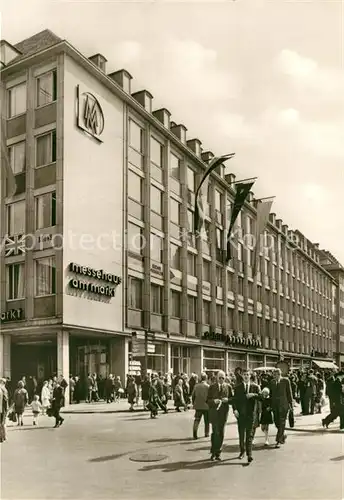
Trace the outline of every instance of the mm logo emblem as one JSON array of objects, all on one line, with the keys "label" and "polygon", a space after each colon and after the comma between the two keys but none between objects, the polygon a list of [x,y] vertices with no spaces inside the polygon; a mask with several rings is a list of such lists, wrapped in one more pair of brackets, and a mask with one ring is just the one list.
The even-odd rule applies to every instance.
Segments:
[{"label": "mm logo emblem", "polygon": [[91,92],[80,92],[80,87],[78,84],[77,89],[77,126],[82,130],[86,132],[98,141],[102,142],[100,137],[104,129],[104,115],[100,104],[96,97]]}]

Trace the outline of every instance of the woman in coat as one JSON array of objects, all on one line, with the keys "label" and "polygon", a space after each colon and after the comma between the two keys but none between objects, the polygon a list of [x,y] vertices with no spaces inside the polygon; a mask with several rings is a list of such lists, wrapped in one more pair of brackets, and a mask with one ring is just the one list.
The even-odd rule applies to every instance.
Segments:
[{"label": "woman in coat", "polygon": [[152,418],[156,418],[158,414],[158,408],[162,405],[157,388],[158,379],[157,378],[153,378],[149,389],[149,408],[151,413],[150,416]]},{"label": "woman in coat", "polygon": [[134,377],[129,377],[128,380],[127,388],[128,402],[130,405],[129,411],[134,411],[134,405],[136,401],[137,393],[137,388],[135,382]]},{"label": "woman in coat", "polygon": [[46,410],[50,407],[51,393],[50,389],[48,385],[48,381],[44,381],[41,393],[41,399],[43,411],[43,414],[45,414]]},{"label": "woman in coat", "polygon": [[18,426],[23,426],[23,415],[25,408],[28,403],[28,393],[26,389],[24,388],[24,384],[23,380],[18,382],[18,387],[14,393],[13,397],[14,405],[14,410],[17,418]]},{"label": "woman in coat", "polygon": [[145,375],[141,388],[142,388],[142,395],[143,405],[144,409],[147,409],[150,397],[150,389],[151,385],[150,380],[148,375]]}]

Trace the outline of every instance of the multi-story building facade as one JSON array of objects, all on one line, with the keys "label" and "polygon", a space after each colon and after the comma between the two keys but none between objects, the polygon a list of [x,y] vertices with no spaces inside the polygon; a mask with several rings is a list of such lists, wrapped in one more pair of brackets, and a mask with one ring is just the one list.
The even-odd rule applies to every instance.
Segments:
[{"label": "multi-story building facade", "polygon": [[317,351],[319,358],[332,359],[332,286],[335,279],[321,266],[319,249],[271,213],[260,255],[257,275],[253,277],[252,267],[253,251],[247,243],[247,235],[255,232],[256,202],[251,192],[236,225],[233,259],[227,264],[223,257],[234,191],[235,174],[226,174],[224,165],[212,173],[205,198],[206,222],[202,237],[196,238],[193,229],[193,211],[196,186],[213,154],[202,150],[199,139],[187,138],[187,127],[171,122],[168,109],[153,110],[153,97],[147,90],[131,93],[131,77],[125,69],[106,74],[106,59],[100,54],[88,58],[47,30],[13,46],[2,41],[2,98],[9,160],[16,177],[16,194],[8,193],[3,171],[1,181],[1,303],[0,372],[15,379],[24,374],[45,377],[53,372],[82,374],[89,372],[125,374],[144,363],[141,338],[149,331],[148,369],[181,372],[273,365],[282,356],[295,366],[310,362],[312,352]]},{"label": "multi-story building facade", "polygon": [[334,343],[333,348],[334,357],[338,366],[341,367],[344,365],[344,268],[336,258],[328,251],[322,250],[321,263],[324,268],[334,277],[335,281],[333,285],[333,298],[332,302],[333,324],[333,339]]}]

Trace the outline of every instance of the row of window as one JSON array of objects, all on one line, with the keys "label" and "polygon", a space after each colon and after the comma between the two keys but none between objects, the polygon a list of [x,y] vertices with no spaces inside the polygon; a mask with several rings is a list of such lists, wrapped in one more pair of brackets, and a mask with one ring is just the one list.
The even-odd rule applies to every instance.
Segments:
[{"label": "row of window", "polygon": [[[56,293],[56,268],[55,257],[47,257],[34,260],[35,265],[34,270],[35,274],[34,278],[35,286],[35,296],[39,297],[51,295]],[[26,295],[25,290],[25,285],[26,281],[25,274],[25,263],[17,263],[6,266],[6,296],[7,300],[13,300],[24,299]]]},{"label": "row of window", "polygon": [[[128,307],[134,309],[143,310],[143,281],[134,277],[129,277],[128,296]],[[151,284],[150,295],[151,304],[150,308],[152,313],[157,314],[164,314],[164,291],[163,287],[156,284]],[[171,308],[171,318],[181,318],[182,292],[171,290],[170,294]],[[188,295],[187,298],[187,320],[196,322],[197,318],[197,297]],[[202,320],[203,324],[211,324],[211,302],[203,299],[202,310]],[[224,306],[216,304],[216,325],[221,327],[223,324],[223,318]],[[233,309],[228,308],[227,311],[229,329],[232,329],[234,324],[234,313]],[[243,330],[244,313],[239,311],[239,319],[238,330]],[[249,315],[249,332],[253,332],[254,315]],[[295,316],[290,317],[287,313],[285,318],[288,323],[291,318],[293,324],[295,321]],[[258,325],[262,323],[263,318],[257,318]],[[312,325],[312,330],[318,332],[318,328]],[[308,330],[310,326],[309,320],[305,324]],[[297,323],[302,323],[299,317]]]},{"label": "row of window", "polygon": [[[34,197],[35,215],[35,230],[52,227],[56,225],[56,192],[54,191]],[[6,233],[10,236],[22,234],[25,234],[26,205],[25,200],[23,200],[7,205],[6,206]]]},{"label": "row of window", "polygon": [[[57,78],[56,71],[54,70],[41,75],[36,78],[36,82],[35,103],[36,107],[40,107],[56,101],[57,97]],[[8,101],[8,119],[24,113],[27,111],[27,83],[24,82],[12,87],[7,91]]]},{"label": "row of window", "polygon": [[[36,137],[35,148],[35,167],[41,167],[47,165],[56,161],[56,131],[54,130],[47,133],[45,133]],[[26,141],[21,141],[16,143],[15,143],[8,147],[8,157],[12,170],[15,175],[25,172],[26,168]]]}]

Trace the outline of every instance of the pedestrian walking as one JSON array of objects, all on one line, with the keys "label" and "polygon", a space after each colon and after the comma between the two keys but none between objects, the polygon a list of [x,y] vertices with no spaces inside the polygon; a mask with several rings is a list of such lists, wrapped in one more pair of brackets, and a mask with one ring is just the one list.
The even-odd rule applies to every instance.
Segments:
[{"label": "pedestrian walking", "polygon": [[209,437],[209,429],[210,425],[209,420],[209,407],[207,402],[209,390],[209,385],[207,382],[207,374],[202,372],[201,377],[201,381],[194,386],[192,394],[192,400],[193,406],[195,410],[195,414],[193,428],[193,438],[198,440],[198,430],[200,422],[203,416],[204,421],[205,431],[205,437]]},{"label": "pedestrian walking", "polygon": [[65,402],[64,390],[62,386],[60,385],[58,381],[55,381],[55,387],[53,391],[53,394],[51,406],[51,414],[55,419],[55,424],[54,428],[58,428],[59,427],[63,424],[64,420],[60,415],[61,408],[64,406]]},{"label": "pedestrian walking", "polygon": [[233,406],[234,414],[237,420],[240,450],[239,459],[243,458],[246,450],[246,453],[249,464],[253,461],[252,450],[252,446],[256,428],[259,424],[258,405],[258,400],[260,393],[260,388],[256,383],[251,381],[251,375],[249,370],[243,370],[241,374],[243,381],[235,387],[234,391]]},{"label": "pedestrian walking", "polygon": [[277,429],[275,448],[279,448],[281,444],[285,444],[286,437],[285,432],[286,420],[289,410],[293,411],[293,403],[291,387],[289,379],[285,377],[282,377],[281,371],[278,367],[274,372],[274,380],[271,381],[270,389],[271,395],[271,404],[274,418],[274,422]]},{"label": "pedestrian walking", "polygon": [[233,392],[231,386],[225,383],[225,374],[223,371],[219,371],[217,375],[217,381],[209,387],[207,403],[209,407],[209,418],[212,426],[211,443],[211,460],[221,460],[221,455],[226,423],[228,418],[229,406],[229,402],[233,396]]},{"label": "pedestrian walking", "polygon": [[6,388],[6,379],[4,378],[0,378],[0,443],[4,442],[7,438],[6,431],[6,420],[7,414],[9,407],[9,401],[8,392]]},{"label": "pedestrian walking", "polygon": [[265,436],[265,446],[269,446],[269,427],[273,422],[273,417],[271,404],[270,391],[268,387],[264,387],[261,392],[261,414],[260,419],[261,429]]},{"label": "pedestrian walking", "polygon": [[39,396],[38,395],[34,395],[33,400],[31,404],[31,406],[33,417],[33,425],[36,426],[38,425],[38,418],[40,414],[42,411],[42,405],[39,400]]},{"label": "pedestrian walking", "polygon": [[18,386],[15,392],[14,393],[13,399],[14,403],[14,410],[17,418],[18,426],[23,426],[23,414],[25,410],[25,408],[28,403],[28,393],[26,389],[24,387],[24,382],[19,380],[18,385]]}]

